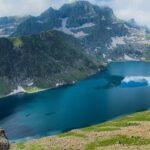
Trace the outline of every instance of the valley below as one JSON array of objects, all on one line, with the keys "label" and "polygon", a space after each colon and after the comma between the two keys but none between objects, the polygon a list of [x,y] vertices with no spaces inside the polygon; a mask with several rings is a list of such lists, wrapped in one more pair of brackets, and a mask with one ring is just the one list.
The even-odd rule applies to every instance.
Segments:
[{"label": "valley below", "polygon": [[150,29],[146,26],[140,25],[133,19],[127,20],[123,20],[117,17],[111,8],[91,4],[87,1],[75,1],[77,2],[65,4],[58,9],[50,7],[38,16],[31,16],[31,15],[19,17],[15,16],[7,17],[0,17],[0,124],[2,139],[6,142],[4,129],[11,145],[10,150],[149,150],[150,146],[150,72]]}]

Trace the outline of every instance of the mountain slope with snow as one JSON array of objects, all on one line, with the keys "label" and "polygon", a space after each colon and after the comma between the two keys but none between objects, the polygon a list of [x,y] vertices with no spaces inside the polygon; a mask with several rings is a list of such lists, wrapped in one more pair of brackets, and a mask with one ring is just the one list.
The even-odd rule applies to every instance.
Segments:
[{"label": "mountain slope with snow", "polygon": [[[13,34],[8,38],[0,38],[0,65],[2,66],[0,69],[0,91],[13,92],[14,90],[18,91],[18,87],[26,87],[28,88],[34,86],[35,89],[46,88],[72,82],[72,81],[80,79],[86,76],[90,73],[98,70],[98,66],[114,60],[125,60],[129,61],[136,60],[150,60],[150,36],[148,28],[137,25],[134,20],[128,21],[124,21],[116,17],[111,8],[93,5],[85,1],[76,1],[78,2],[63,5],[59,10],[57,10],[50,8],[37,17],[30,17],[18,23],[14,30],[3,36],[8,35],[13,32]],[[5,24],[9,24],[10,20],[1,22],[4,29]],[[0,27],[0,35],[4,30]],[[12,22],[12,24],[16,24],[16,21]],[[9,90],[13,88],[13,91]],[[6,88],[8,86],[10,89]]]},{"label": "mountain slope with snow", "polygon": [[[13,34],[13,36],[21,36],[34,34],[45,31],[52,30],[57,30],[65,33],[74,37],[78,39],[82,45],[82,47],[88,51],[88,52],[98,56],[105,61],[109,59],[124,59],[124,54],[134,59],[138,59],[145,58],[146,53],[150,48],[150,35],[146,27],[139,26],[133,19],[129,21],[124,21],[117,18],[113,12],[112,8],[105,7],[101,7],[93,5],[88,2],[84,1],[78,1],[73,3],[64,5],[58,10],[50,8],[37,17],[32,17],[28,19],[24,22],[18,26],[17,30]],[[105,58],[103,57],[105,54]]]},{"label": "mountain slope with snow", "polygon": [[27,16],[25,17],[0,17],[0,37],[8,37],[9,36],[16,31],[16,30],[19,25],[20,24],[30,17],[31,16]]}]

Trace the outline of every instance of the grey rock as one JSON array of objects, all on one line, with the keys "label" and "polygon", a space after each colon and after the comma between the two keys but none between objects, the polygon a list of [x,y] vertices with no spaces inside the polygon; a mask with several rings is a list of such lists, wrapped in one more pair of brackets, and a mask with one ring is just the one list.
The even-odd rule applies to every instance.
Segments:
[{"label": "grey rock", "polygon": [[5,134],[5,131],[2,129],[0,129],[0,150],[9,150],[10,145],[8,140]]}]

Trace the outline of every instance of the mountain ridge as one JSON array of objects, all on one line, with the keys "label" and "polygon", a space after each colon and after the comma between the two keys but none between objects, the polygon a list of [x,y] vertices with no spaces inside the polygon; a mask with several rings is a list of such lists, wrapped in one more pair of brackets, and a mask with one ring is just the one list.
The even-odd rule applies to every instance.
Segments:
[{"label": "mountain ridge", "polygon": [[58,10],[50,8],[37,17],[31,16],[18,25],[14,33],[9,38],[0,38],[0,55],[2,59],[0,61],[1,68],[0,69],[0,92],[7,94],[20,87],[31,90],[33,88],[42,89],[56,86],[57,85],[71,83],[74,81],[82,79],[87,76],[96,72],[100,68],[101,70],[103,64],[113,61],[124,60],[149,60],[150,56],[150,34],[148,33],[146,28],[140,26],[136,27],[131,22],[127,22],[116,17],[111,8],[107,7],[100,7],[85,1],[69,4],[65,4]]},{"label": "mountain ridge", "polygon": [[[98,55],[105,61],[112,59],[123,59],[127,55],[134,59],[140,59],[144,57],[145,51],[141,53],[141,48],[148,50],[150,41],[148,29],[146,27],[138,26],[139,25],[134,26],[131,22],[122,20],[117,18],[114,13],[112,9],[108,7],[101,7],[90,3],[86,1],[79,1],[69,4],[65,4],[57,10],[50,8],[48,9],[39,16],[38,17],[30,18],[18,26],[18,28],[13,36],[29,35],[34,34],[41,32],[45,32],[49,30],[57,30],[65,33],[79,39],[82,45],[83,49],[85,49],[90,53]],[[111,51],[114,50],[115,52]]]}]

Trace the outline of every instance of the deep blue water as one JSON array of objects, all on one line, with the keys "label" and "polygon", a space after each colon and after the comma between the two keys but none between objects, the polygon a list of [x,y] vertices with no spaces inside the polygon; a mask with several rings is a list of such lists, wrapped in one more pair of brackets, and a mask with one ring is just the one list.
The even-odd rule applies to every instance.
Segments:
[{"label": "deep blue water", "polygon": [[[84,127],[94,124],[99,123],[115,118],[119,116],[128,114],[143,110],[150,108],[150,89],[148,79],[147,77],[150,77],[150,63],[146,62],[119,62],[117,63],[112,63],[108,66],[106,70],[79,82],[74,85],[70,85],[37,93],[31,94],[21,94],[4,98],[0,102],[0,127],[4,128],[9,139],[13,141],[15,140],[33,138],[50,135],[66,131],[77,128]],[[124,80],[126,77],[133,79],[128,81]]]}]

